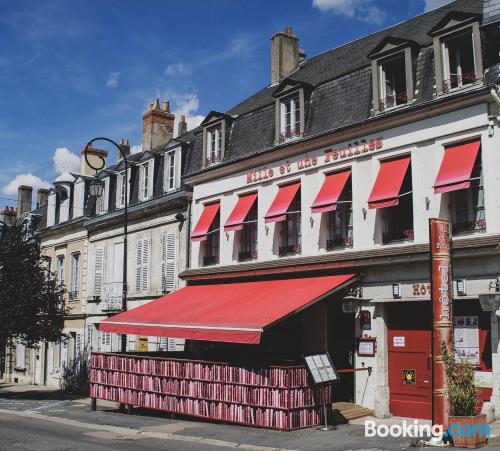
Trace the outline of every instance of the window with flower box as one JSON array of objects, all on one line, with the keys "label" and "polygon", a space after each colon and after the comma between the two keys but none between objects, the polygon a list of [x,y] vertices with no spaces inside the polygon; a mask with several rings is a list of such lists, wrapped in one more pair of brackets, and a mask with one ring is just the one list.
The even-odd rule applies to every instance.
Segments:
[{"label": "window with flower box", "polygon": [[345,248],[352,247],[353,243],[352,205],[352,189],[351,178],[349,178],[337,203],[336,209],[332,211],[328,212],[328,238],[326,242],[326,246],[327,250],[332,250],[340,248]]},{"label": "window with flower box", "polygon": [[239,261],[245,261],[255,259],[257,258],[258,230],[258,212],[257,201],[255,201],[246,218],[241,231],[240,230],[241,248],[238,257]]},{"label": "window with flower box", "polygon": [[282,226],[282,244],[279,249],[279,255],[282,256],[300,254],[302,250],[301,246],[302,242],[301,239],[302,235],[301,226],[301,193],[299,189],[288,209],[285,220],[281,222]]},{"label": "window with flower box", "polygon": [[208,231],[206,240],[204,242],[204,247],[203,266],[215,265],[219,263],[220,253],[220,210],[219,210],[211,224],[209,231]]}]

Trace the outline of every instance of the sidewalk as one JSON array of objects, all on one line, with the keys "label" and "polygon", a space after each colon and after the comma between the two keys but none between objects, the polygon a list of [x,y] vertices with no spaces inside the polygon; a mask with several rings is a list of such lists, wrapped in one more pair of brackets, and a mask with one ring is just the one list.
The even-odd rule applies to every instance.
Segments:
[{"label": "sidewalk", "polygon": [[[365,437],[364,428],[364,419],[355,420],[348,424],[338,426],[336,430],[326,431],[308,429],[286,432],[208,422],[182,417],[173,418],[170,414],[138,408],[133,410],[133,415],[120,412],[116,403],[98,400],[96,412],[90,412],[90,398],[69,396],[57,391],[35,386],[25,386],[0,384],[0,412],[8,411],[15,415],[26,416],[25,420],[32,418],[43,418],[47,421],[78,426],[108,434],[112,437],[130,436],[196,443],[220,447],[220,449],[233,448],[260,450],[396,450],[407,449],[415,446],[417,440],[409,438],[395,438]],[[398,424],[405,419],[395,417],[383,420],[367,417],[379,424]],[[492,431],[497,438],[500,433],[500,421],[492,424]],[[500,440],[493,438],[488,447],[500,447]]]}]

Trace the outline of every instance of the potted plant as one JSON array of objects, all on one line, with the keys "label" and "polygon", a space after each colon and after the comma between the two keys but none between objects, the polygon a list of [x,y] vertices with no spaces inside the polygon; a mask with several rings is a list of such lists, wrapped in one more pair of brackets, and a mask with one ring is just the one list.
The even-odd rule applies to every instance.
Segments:
[{"label": "potted plant", "polygon": [[458,447],[464,447],[475,448],[486,443],[489,429],[486,419],[486,415],[482,414],[476,415],[476,407],[480,399],[478,389],[475,382],[475,366],[468,360],[462,361],[456,359],[454,347],[449,348],[442,342],[442,352],[446,373],[447,383],[446,390],[450,405],[450,412],[448,434],[453,441],[453,444]]}]

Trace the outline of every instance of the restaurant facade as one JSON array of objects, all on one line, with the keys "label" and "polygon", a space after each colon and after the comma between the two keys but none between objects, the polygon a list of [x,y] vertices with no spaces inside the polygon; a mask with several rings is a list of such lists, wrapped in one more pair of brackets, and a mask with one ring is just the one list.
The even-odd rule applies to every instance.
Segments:
[{"label": "restaurant facade", "polygon": [[271,84],[226,113],[212,111],[194,133],[185,182],[193,187],[189,268],[179,274],[187,286],[145,306],[104,320],[100,327],[111,332],[166,336],[186,339],[191,358],[242,361],[242,356],[255,365],[301,365],[304,356],[328,352],[339,375],[328,396],[372,409],[378,418],[392,415],[431,419],[432,389],[429,218],[443,218],[452,223],[454,337],[457,356],[474,362],[482,399],[478,407],[492,416],[500,414],[499,304],[500,278],[499,244],[500,240],[500,146],[498,80],[498,22],[484,6],[492,2],[458,1],[307,60],[291,28],[272,37]]}]

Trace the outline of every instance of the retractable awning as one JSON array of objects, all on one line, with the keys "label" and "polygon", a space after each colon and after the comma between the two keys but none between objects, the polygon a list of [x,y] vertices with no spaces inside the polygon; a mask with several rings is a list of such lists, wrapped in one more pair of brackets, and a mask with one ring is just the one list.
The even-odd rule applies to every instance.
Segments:
[{"label": "retractable awning", "polygon": [[351,170],[345,170],[345,171],[329,174],[327,175],[323,184],[312,206],[311,207],[312,213],[321,213],[336,210],[338,200],[351,174]]},{"label": "retractable awning", "polygon": [[243,229],[243,224],[247,216],[255,202],[257,198],[257,193],[248,194],[240,196],[236,205],[232,211],[229,217],[224,226],[224,231],[234,231]]},{"label": "retractable awning", "polygon": [[218,212],[220,207],[220,202],[210,204],[206,204],[202,213],[191,235],[191,241],[202,241],[207,239],[207,234]]},{"label": "retractable awning", "polygon": [[409,156],[392,160],[382,161],[380,167],[377,177],[369,198],[368,203],[370,209],[387,207],[397,205],[399,202],[400,190],[409,166],[411,157]]},{"label": "retractable awning", "polygon": [[292,279],[191,286],[185,287],[144,305],[108,318],[100,323],[100,330],[107,332],[200,340],[255,344],[260,342],[261,334],[278,321],[298,312],[355,281],[356,277],[352,274]]},{"label": "retractable awning", "polygon": [[288,209],[300,187],[300,182],[296,182],[291,184],[280,186],[277,194],[265,216],[265,223],[277,222],[282,221],[286,219],[286,213]]},{"label": "retractable awning", "polygon": [[434,193],[443,193],[461,189],[469,188],[472,171],[481,145],[481,141],[475,141],[446,148],[444,156],[434,185]]}]

